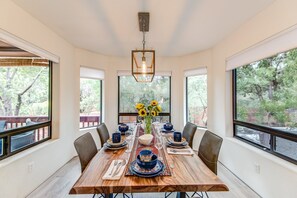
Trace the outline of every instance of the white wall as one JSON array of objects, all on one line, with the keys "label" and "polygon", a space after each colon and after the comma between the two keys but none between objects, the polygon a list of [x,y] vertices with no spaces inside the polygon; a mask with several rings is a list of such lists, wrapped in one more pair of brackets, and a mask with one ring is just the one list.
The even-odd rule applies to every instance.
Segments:
[{"label": "white wall", "polygon": [[[262,151],[233,138],[231,115],[232,110],[231,103],[231,91],[230,87],[231,75],[225,72],[225,62],[227,58],[285,29],[297,24],[297,14],[296,10],[297,4],[297,0],[278,0],[269,7],[247,22],[231,35],[213,48],[212,63],[213,67],[209,75],[211,83],[209,86],[210,97],[209,106],[212,107],[209,113],[209,128],[225,138],[220,155],[220,161],[225,165],[241,179],[251,187],[258,193],[265,198],[283,197],[290,198],[297,197],[297,166]],[[260,174],[256,174],[254,164],[260,164]]]},{"label": "white wall", "polygon": [[[44,25],[10,1],[8,0],[1,0],[0,9],[0,28],[35,45],[52,53],[60,57],[60,65],[54,65],[54,78],[53,83],[54,87],[53,98],[53,137],[58,139],[49,141],[8,158],[0,161],[0,197],[6,198],[23,197],[29,193],[70,159],[74,154],[73,144],[74,132],[78,130],[78,125],[72,124],[78,122],[78,117],[76,117],[79,111],[75,108],[78,104],[73,96],[77,87],[77,82],[75,78],[79,70],[74,66],[74,48],[63,39],[50,30]],[[28,170],[28,164],[32,162],[34,163],[33,171],[29,174]]]}]

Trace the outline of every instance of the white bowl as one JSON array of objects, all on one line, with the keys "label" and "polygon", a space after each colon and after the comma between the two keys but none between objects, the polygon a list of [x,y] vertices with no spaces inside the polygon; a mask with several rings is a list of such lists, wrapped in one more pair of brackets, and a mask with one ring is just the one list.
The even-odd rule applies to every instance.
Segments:
[{"label": "white bowl", "polygon": [[153,140],[153,135],[149,134],[146,134],[139,136],[138,140],[141,144],[146,145],[150,145],[152,140]]}]

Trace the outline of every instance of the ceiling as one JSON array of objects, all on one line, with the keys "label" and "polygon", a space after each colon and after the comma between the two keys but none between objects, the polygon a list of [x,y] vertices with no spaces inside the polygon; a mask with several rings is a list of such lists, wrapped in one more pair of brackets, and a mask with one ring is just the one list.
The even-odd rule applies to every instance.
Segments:
[{"label": "ceiling", "polygon": [[179,56],[204,50],[213,46],[239,27],[239,26],[258,13],[275,0],[164,0],[61,0],[12,0],[17,4],[76,47],[85,49],[106,55],[121,56],[130,56],[131,50],[142,47],[142,33],[139,31],[137,13],[145,11],[150,12],[150,31],[146,34],[147,46],[148,49],[155,48],[157,56]]}]

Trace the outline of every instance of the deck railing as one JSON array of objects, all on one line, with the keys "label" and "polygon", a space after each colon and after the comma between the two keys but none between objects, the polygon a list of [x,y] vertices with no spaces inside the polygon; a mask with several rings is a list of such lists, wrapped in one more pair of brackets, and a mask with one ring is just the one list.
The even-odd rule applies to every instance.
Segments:
[{"label": "deck railing", "polygon": [[100,123],[100,115],[81,115],[80,118],[80,128],[85,128],[99,125]]},{"label": "deck railing", "polygon": [[[48,116],[2,116],[1,115],[0,120],[5,121],[5,125],[3,129],[0,129],[0,132],[3,131],[11,129],[16,128],[22,127],[27,125],[26,120],[27,122],[29,118],[31,122],[31,123],[35,123],[46,122],[49,120]],[[84,116],[80,116],[80,128],[84,128],[94,126],[96,126],[100,124],[100,117],[99,115],[95,115],[89,116],[90,115],[86,115]],[[45,128],[36,129],[35,134],[35,141],[38,141],[48,137],[48,127],[43,127]]]}]

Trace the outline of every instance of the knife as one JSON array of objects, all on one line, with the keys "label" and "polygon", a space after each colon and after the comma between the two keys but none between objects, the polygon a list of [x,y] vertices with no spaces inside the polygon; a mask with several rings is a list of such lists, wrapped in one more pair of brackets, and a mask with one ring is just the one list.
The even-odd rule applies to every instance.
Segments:
[{"label": "knife", "polygon": [[113,178],[118,172],[119,168],[120,168],[122,163],[124,162],[120,161],[117,165],[115,170],[113,174],[112,175]]}]

